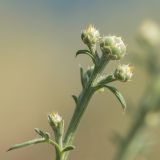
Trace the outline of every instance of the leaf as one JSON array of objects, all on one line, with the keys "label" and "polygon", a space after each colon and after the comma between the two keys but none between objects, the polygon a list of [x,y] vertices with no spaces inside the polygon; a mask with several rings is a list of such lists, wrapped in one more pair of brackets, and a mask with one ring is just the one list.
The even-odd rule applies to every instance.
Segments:
[{"label": "leaf", "polygon": [[125,111],[126,107],[126,103],[124,98],[120,92],[114,87],[112,86],[104,85],[104,87],[108,88],[117,98],[121,104],[124,111]]},{"label": "leaf", "polygon": [[83,80],[84,78],[84,81],[85,87],[90,78],[88,72],[87,74],[87,70],[84,75],[83,78],[84,76]]},{"label": "leaf", "polygon": [[81,81],[82,87],[85,88],[85,83],[84,76],[84,72],[82,67],[80,67],[80,71]]},{"label": "leaf", "polygon": [[89,50],[83,49],[85,50],[79,50],[76,52],[76,56],[77,56],[81,54],[89,54],[87,53],[91,54]]},{"label": "leaf", "polygon": [[90,68],[89,66],[85,74],[89,75],[88,76],[89,79],[93,73],[94,69],[94,66],[91,66]]},{"label": "leaf", "polygon": [[45,132],[44,138],[48,141],[50,137],[49,133]]},{"label": "leaf", "polygon": [[72,95],[72,97],[74,100],[77,105],[78,98],[74,95]]},{"label": "leaf", "polygon": [[89,56],[92,60],[95,65],[96,62],[96,58],[95,60],[94,54],[93,56],[89,50],[78,50],[76,53],[76,57],[81,54],[85,54]]},{"label": "leaf", "polygon": [[71,145],[70,145],[66,147],[61,151],[64,152],[65,152],[75,149],[75,146]]},{"label": "leaf", "polygon": [[41,130],[37,128],[34,129],[36,133],[37,133],[41,136],[47,140],[48,140],[50,136],[49,137],[49,133],[45,132],[44,132]]},{"label": "leaf", "polygon": [[38,128],[34,128],[35,132],[41,136],[44,137],[44,132]]},{"label": "leaf", "polygon": [[44,138],[37,138],[39,139],[34,139],[20,144],[16,144],[12,146],[10,146],[12,147],[7,150],[9,151],[20,148],[28,146],[35,144],[42,143],[43,143],[47,140]]}]

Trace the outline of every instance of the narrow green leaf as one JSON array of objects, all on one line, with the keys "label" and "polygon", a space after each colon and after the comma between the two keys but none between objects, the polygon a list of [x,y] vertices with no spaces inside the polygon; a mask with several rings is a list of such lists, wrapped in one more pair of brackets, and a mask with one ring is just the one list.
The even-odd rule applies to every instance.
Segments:
[{"label": "narrow green leaf", "polygon": [[45,137],[46,141],[48,141],[50,137],[49,133],[45,132],[44,139]]},{"label": "narrow green leaf", "polygon": [[72,95],[72,97],[74,100],[77,105],[78,98],[74,95]]},{"label": "narrow green leaf", "polygon": [[89,50],[78,50],[76,53],[76,57],[81,54],[83,54],[87,55],[91,58],[95,65],[96,61],[96,60],[94,56],[94,54],[93,56]]},{"label": "narrow green leaf", "polygon": [[85,88],[84,73],[82,66],[81,68],[80,66],[80,71],[81,81],[82,87]]},{"label": "narrow green leaf", "polygon": [[94,69],[94,67],[92,66],[88,68],[86,72],[86,74],[88,75],[89,79],[93,73]]},{"label": "narrow green leaf", "polygon": [[75,149],[75,146],[71,145],[70,145],[66,147],[61,151],[64,152],[65,152]]},{"label": "narrow green leaf", "polygon": [[45,133],[41,130],[38,128],[34,128],[35,132],[41,136],[44,137]]},{"label": "narrow green leaf", "polygon": [[43,143],[47,140],[44,138],[36,138],[38,139],[34,139],[20,144],[16,144],[12,146],[10,146],[12,147],[7,150],[9,151],[20,148],[28,146],[35,144],[42,143]]},{"label": "narrow green leaf", "polygon": [[79,50],[76,52],[76,56],[77,56],[81,54],[89,54],[87,53],[91,54],[89,50],[83,49],[85,50]]},{"label": "narrow green leaf", "polygon": [[50,136],[49,133],[43,131],[37,128],[34,129],[36,133],[37,133],[41,136],[45,138],[47,140],[48,140]]},{"label": "narrow green leaf", "polygon": [[90,78],[87,72],[87,70],[84,75],[83,78],[84,76],[83,80],[84,78],[84,81],[85,87]]},{"label": "narrow green leaf", "polygon": [[124,98],[120,92],[114,87],[112,86],[104,85],[104,87],[108,88],[117,98],[121,104],[124,111],[126,108],[126,103]]}]

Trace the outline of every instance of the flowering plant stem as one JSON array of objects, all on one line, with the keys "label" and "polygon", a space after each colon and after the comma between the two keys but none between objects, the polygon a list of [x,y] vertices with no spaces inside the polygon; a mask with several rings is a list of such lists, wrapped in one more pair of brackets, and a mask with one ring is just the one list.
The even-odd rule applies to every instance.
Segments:
[{"label": "flowering plant stem", "polygon": [[[109,61],[105,61],[107,60],[103,61],[97,66],[95,66],[94,70],[91,77],[86,86],[87,87],[83,89],[78,98],[77,101],[76,107],[73,115],[71,120],[67,131],[64,140],[64,145],[70,145],[73,141],[75,134],[77,128],[83,115],[84,111],[85,111],[90,100],[94,92],[94,89],[92,85],[97,76],[102,72],[106,65]],[[66,160],[68,155],[68,152],[66,152],[63,160]]]},{"label": "flowering plant stem", "polygon": [[[55,147],[56,155],[56,160],[67,160],[69,155],[70,151],[74,149],[74,146],[72,145],[77,128],[84,113],[88,105],[91,98],[96,91],[101,91],[105,88],[109,89],[116,97],[121,104],[124,110],[126,106],[125,100],[122,94],[114,87],[107,84],[114,81],[120,81],[125,82],[131,79],[132,73],[130,66],[126,65],[121,65],[112,73],[108,75],[103,75],[102,73],[107,64],[112,60],[119,60],[125,56],[126,52],[126,47],[120,37],[112,36],[106,36],[106,38],[100,37],[99,31],[94,28],[93,26],[89,26],[89,28],[83,31],[81,37],[85,45],[87,45],[88,49],[78,50],[75,56],[82,54],[89,56],[93,62],[93,66],[89,67],[84,73],[82,66],[80,69],[80,74],[82,86],[82,90],[79,96],[77,97],[74,95],[72,96],[75,102],[76,106],[75,110],[71,119],[70,123],[65,135],[64,133],[64,121],[61,116],[57,113],[52,113],[48,115],[48,121],[53,131],[54,135],[54,141],[49,133],[43,131],[35,127],[35,132],[42,138],[38,139],[33,139],[33,140],[11,146],[8,151],[28,146],[39,143],[46,143],[51,144]],[[101,54],[98,54],[97,49],[97,45],[98,43],[101,50]]]}]

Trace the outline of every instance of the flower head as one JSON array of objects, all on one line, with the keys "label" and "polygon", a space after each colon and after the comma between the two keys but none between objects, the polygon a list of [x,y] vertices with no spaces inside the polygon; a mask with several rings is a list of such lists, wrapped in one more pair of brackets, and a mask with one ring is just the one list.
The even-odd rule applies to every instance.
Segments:
[{"label": "flower head", "polygon": [[119,65],[115,71],[114,73],[114,77],[118,80],[122,81],[123,82],[129,81],[132,77],[133,75],[133,67],[131,67],[128,65]]},{"label": "flower head", "polygon": [[48,116],[48,121],[50,125],[54,132],[56,139],[58,136],[58,138],[62,137],[62,136],[64,132],[64,121],[61,116],[57,113],[50,113]]},{"label": "flower head", "polygon": [[90,25],[89,26],[86,30],[82,31],[81,37],[84,43],[90,46],[93,46],[94,45],[99,41],[100,35],[99,31],[94,27],[95,26]]},{"label": "flower head", "polygon": [[114,60],[118,60],[122,58],[126,53],[126,47],[124,43],[121,38],[122,37],[110,36],[106,36],[102,38],[100,42],[100,47],[103,53],[107,55],[109,59]]},{"label": "flower head", "polygon": [[60,123],[62,122],[62,117],[57,113],[53,113],[49,114],[48,118],[49,116],[49,122],[53,124],[55,125],[53,126],[56,126]]}]

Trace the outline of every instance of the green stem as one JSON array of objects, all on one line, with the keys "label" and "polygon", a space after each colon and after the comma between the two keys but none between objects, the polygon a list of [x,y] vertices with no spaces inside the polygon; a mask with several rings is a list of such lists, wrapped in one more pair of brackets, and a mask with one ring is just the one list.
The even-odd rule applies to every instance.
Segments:
[{"label": "green stem", "polygon": [[56,160],[62,160],[62,158],[61,154],[56,154]]},{"label": "green stem", "polygon": [[58,132],[56,133],[55,134],[55,139],[57,144],[59,145],[60,149],[60,150],[57,148],[57,146],[55,146],[56,160],[62,160],[62,155],[61,151],[59,151],[63,148],[63,138],[62,140],[63,135],[60,135],[62,134]]},{"label": "green stem", "polygon": [[[64,140],[64,146],[66,146],[72,144],[75,134],[77,128],[84,113],[91,98],[94,93],[94,87],[93,89],[92,85],[94,81],[97,77],[103,70],[109,61],[106,58],[102,57],[100,62],[99,65],[95,66],[95,68],[89,81],[85,88],[82,91],[78,98],[77,104],[73,115],[71,120],[67,131]],[[68,152],[64,154],[63,159],[63,160],[67,160],[68,156]]]}]

